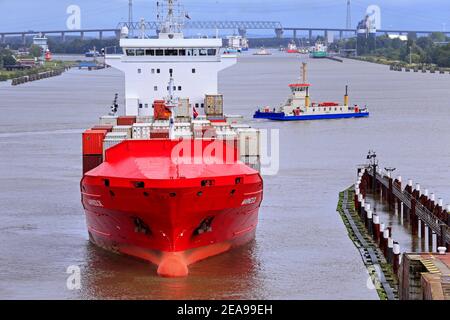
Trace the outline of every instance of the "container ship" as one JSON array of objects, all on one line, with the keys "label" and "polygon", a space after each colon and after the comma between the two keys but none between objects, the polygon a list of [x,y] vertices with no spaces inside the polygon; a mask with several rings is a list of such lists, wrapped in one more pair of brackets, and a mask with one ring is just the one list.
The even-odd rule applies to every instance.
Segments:
[{"label": "container ship", "polygon": [[222,39],[184,39],[182,28],[184,14],[175,11],[180,7],[175,0],[167,0],[157,6],[165,14],[159,15],[160,31],[157,39],[149,39],[143,33],[137,38],[128,38],[128,29],[123,27],[120,43],[121,54],[109,54],[105,48],[105,62],[112,67],[121,70],[125,76],[125,115],[118,115],[119,107],[117,94],[109,114],[100,117],[99,123],[83,133],[83,177],[81,181],[81,194],[90,241],[100,247],[113,252],[146,260],[156,265],[158,275],[166,277],[181,277],[189,275],[189,265],[212,256],[220,254],[254,239],[263,192],[263,181],[259,172],[260,164],[259,131],[243,123],[243,116],[223,114],[223,96],[218,93],[218,72],[237,63],[237,55],[221,55]]},{"label": "container ship", "polygon": [[303,75],[303,81],[301,82],[290,84],[291,94],[286,103],[279,107],[278,109],[267,106],[256,111],[254,115],[254,119],[264,119],[280,121],[294,121],[317,120],[331,119],[354,118],[363,118],[369,116],[369,112],[367,107],[361,108],[356,105],[352,107],[349,104],[349,97],[347,87],[343,106],[336,102],[326,102],[316,103],[312,102],[309,93],[310,84],[306,82],[307,68],[306,63],[303,63],[302,73]]}]

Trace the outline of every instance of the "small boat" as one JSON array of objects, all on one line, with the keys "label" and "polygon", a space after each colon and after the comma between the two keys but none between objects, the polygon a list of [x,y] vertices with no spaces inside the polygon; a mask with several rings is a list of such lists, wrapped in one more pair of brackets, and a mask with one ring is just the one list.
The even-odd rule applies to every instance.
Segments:
[{"label": "small boat", "polygon": [[93,58],[101,56],[100,55],[100,54],[97,50],[93,49],[95,50],[89,50],[89,51],[85,53],[85,57],[89,58]]},{"label": "small boat", "polygon": [[263,46],[260,50],[253,54],[253,55],[260,56],[269,56],[273,54],[267,50],[266,50]]},{"label": "small boat", "polygon": [[241,53],[241,50],[240,49],[232,48],[226,48],[223,53],[226,54],[234,54]]},{"label": "small boat", "polygon": [[315,43],[315,45],[311,50],[310,56],[313,58],[324,58],[328,57],[328,47],[323,43],[319,41]]},{"label": "small boat", "polygon": [[367,106],[362,108],[357,105],[349,106],[348,88],[346,88],[346,93],[344,97],[344,104],[342,105],[336,102],[331,102],[311,103],[309,93],[309,89],[311,85],[306,82],[306,63],[303,63],[303,82],[295,83],[289,85],[292,92],[286,103],[279,107],[278,109],[267,106],[260,109],[255,112],[254,117],[256,119],[265,119],[279,121],[295,121],[316,120],[331,119],[354,118],[362,118],[370,116]]}]

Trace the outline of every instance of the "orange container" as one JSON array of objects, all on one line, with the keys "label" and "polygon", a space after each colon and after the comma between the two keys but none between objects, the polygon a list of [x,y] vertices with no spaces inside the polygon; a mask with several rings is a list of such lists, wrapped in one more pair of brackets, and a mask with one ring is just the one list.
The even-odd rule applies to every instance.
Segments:
[{"label": "orange container", "polygon": [[108,131],[106,130],[87,130],[82,134],[83,155],[102,155],[103,153],[103,141]]},{"label": "orange container", "polygon": [[154,119],[157,120],[169,120],[170,118],[171,114],[170,110],[166,107],[165,102],[164,100],[156,100],[153,105],[154,107]]},{"label": "orange container", "polygon": [[131,126],[136,123],[137,117],[135,116],[120,116],[119,118],[118,116],[117,125],[120,126]]}]

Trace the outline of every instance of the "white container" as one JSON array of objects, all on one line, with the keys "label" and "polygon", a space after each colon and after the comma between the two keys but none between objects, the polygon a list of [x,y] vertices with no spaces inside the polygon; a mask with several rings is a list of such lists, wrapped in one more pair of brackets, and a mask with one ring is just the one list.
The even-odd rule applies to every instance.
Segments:
[{"label": "white container", "polygon": [[138,116],[136,119],[136,123],[153,123],[154,121],[154,120],[153,116]]},{"label": "white container", "polygon": [[245,129],[238,129],[237,132],[239,140],[239,151],[241,156],[260,156],[260,131],[256,129],[252,128]]},{"label": "white container", "polygon": [[106,116],[101,116],[99,120],[100,125],[110,125],[117,126],[117,118],[119,117],[115,116],[105,115]]},{"label": "white container", "polygon": [[156,122],[152,124],[152,129],[157,130],[168,130],[170,127],[170,122],[168,121],[159,121],[161,122]]},{"label": "white container", "polygon": [[195,127],[201,127],[210,126],[211,124],[212,123],[208,120],[199,120],[197,119],[192,121],[192,126]]},{"label": "white container", "polygon": [[230,125],[231,129],[235,130],[242,129],[246,129],[251,128],[250,125],[246,124],[232,124]]},{"label": "white container", "polygon": [[120,139],[110,138],[106,138],[103,142],[103,156],[105,159],[106,151],[106,150],[110,149],[110,148],[115,146],[126,140],[127,139]]},{"label": "white container", "polygon": [[136,123],[138,124],[134,124],[132,130],[132,137],[133,139],[142,140],[146,140],[150,139],[150,133],[152,124],[150,123]]},{"label": "white container", "polygon": [[230,124],[242,124],[244,120],[244,116],[240,115],[226,115],[225,117],[227,122]]},{"label": "white container", "polygon": [[190,117],[191,112],[191,108],[190,102],[188,98],[180,98],[178,102],[178,106],[176,110],[176,116],[178,117],[187,118],[185,117]]},{"label": "white container", "polygon": [[112,132],[107,134],[105,139],[113,139],[126,140],[128,136],[128,134],[124,132]]},{"label": "white container", "polygon": [[132,135],[132,126],[114,126],[112,132],[115,133],[126,133],[127,135],[127,139],[131,139]]}]

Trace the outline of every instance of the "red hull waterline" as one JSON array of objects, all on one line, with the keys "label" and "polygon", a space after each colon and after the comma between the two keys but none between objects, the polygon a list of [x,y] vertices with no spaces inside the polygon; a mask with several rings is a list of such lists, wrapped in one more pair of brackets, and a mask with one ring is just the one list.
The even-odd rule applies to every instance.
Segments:
[{"label": "red hull waterline", "polygon": [[[188,276],[188,266],[196,262],[227,251],[236,246],[242,245],[254,239],[258,218],[258,213],[263,194],[263,182],[259,173],[239,161],[236,156],[236,149],[221,141],[188,140],[188,149],[200,148],[204,151],[212,150],[214,145],[224,145],[227,154],[234,153],[232,162],[207,164],[193,161],[189,163],[177,163],[173,161],[173,151],[180,142],[167,140],[124,141],[106,151],[106,160],[98,167],[86,173],[81,182],[82,201],[85,211],[90,240],[98,246],[111,251],[136,257],[154,263],[160,276],[173,277]],[[213,152],[206,158],[220,160],[226,156]],[[183,159],[195,157],[183,155]]]}]

